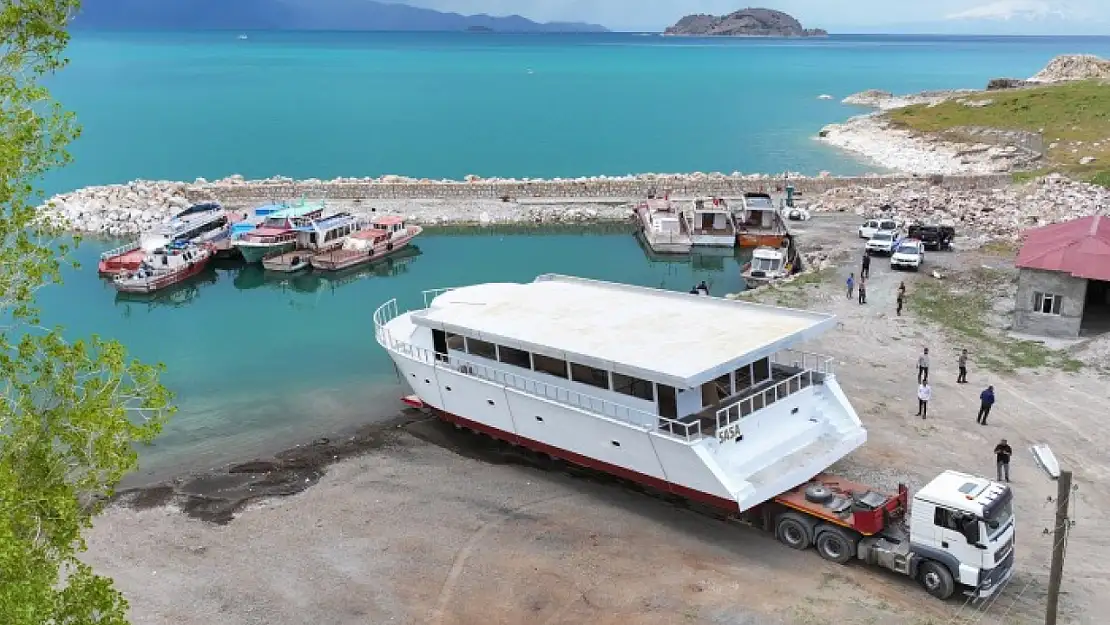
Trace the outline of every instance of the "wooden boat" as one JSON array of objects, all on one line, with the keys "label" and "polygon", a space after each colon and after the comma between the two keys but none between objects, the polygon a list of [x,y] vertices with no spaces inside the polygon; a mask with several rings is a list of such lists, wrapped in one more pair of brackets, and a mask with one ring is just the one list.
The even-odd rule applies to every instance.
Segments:
[{"label": "wooden boat", "polygon": [[266,270],[287,273],[300,271],[311,267],[311,258],[317,254],[341,247],[348,236],[368,229],[371,225],[370,220],[347,213],[338,213],[294,228],[298,231],[295,249],[278,255],[263,258],[262,263]]},{"label": "wooden boat", "polygon": [[153,251],[146,256],[135,271],[119,274],[113,278],[113,285],[119,292],[136,293],[151,293],[182,282],[202,272],[213,257],[213,253],[209,246],[183,243],[176,243]]},{"label": "wooden boat", "polygon": [[372,220],[370,229],[364,230],[347,237],[339,248],[312,256],[311,263],[314,268],[326,271],[337,271],[364,264],[373,262],[400,251],[414,238],[422,232],[422,227],[414,225],[406,225],[403,218],[399,216],[382,216]]},{"label": "wooden boat", "polygon": [[168,222],[143,233],[138,240],[105,252],[100,255],[98,266],[98,274],[105,276],[113,276],[136,271],[150,253],[173,243],[184,242],[199,244],[216,243],[230,237],[230,220],[227,213],[220,204],[212,202],[194,205],[174,215]]},{"label": "wooden boat", "polygon": [[789,232],[780,214],[776,209],[770,194],[751,192],[744,194],[740,209],[734,212],[733,216],[737,227],[737,245],[742,248],[754,248],[766,246],[776,248],[782,247],[789,238]]},{"label": "wooden boat", "polygon": [[690,225],[691,241],[693,246],[700,247],[709,247],[732,248],[737,245],[737,230],[726,199],[713,197],[715,198],[696,198],[685,214]]}]

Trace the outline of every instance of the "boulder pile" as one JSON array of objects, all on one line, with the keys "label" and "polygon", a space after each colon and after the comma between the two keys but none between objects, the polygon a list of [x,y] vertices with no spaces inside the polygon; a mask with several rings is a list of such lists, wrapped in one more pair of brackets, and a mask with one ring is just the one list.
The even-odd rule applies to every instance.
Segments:
[{"label": "boulder pile", "polygon": [[955,226],[960,244],[973,246],[992,240],[1018,241],[1026,229],[1073,220],[1090,215],[1110,213],[1110,189],[1076,181],[1054,174],[1024,184],[990,190],[951,190],[931,185],[927,180],[878,188],[846,187],[830,190],[812,200],[809,209],[814,212],[853,212],[859,216],[889,215],[908,222],[918,221]]},{"label": "boulder pile", "polygon": [[1094,55],[1082,54],[1080,55],[1063,55],[1053,58],[1046,67],[1030,78],[1028,82],[1041,83],[1047,83],[1094,79],[1110,79],[1110,60],[1104,59]]},{"label": "boulder pile", "polygon": [[167,181],[136,181],[127,184],[89,187],[72,192],[54,196],[41,208],[44,218],[55,225],[74,231],[112,236],[130,235],[147,230],[168,220],[171,215],[191,205],[186,193],[190,186],[186,183]]}]

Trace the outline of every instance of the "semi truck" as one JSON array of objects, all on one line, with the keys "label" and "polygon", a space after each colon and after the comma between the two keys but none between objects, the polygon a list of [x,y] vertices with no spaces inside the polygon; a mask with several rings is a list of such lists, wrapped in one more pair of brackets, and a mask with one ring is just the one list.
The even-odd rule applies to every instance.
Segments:
[{"label": "semi truck", "polygon": [[[890,570],[916,580],[929,594],[946,601],[958,592],[981,600],[995,595],[1014,573],[1015,527],[1012,491],[1007,484],[946,469],[911,496],[908,487],[901,483],[896,494],[884,493],[879,489],[825,472],[806,482],[746,511],[729,508],[723,512],[746,523],[773,532],[779,542],[797,551],[812,548],[824,559],[844,566],[855,561]],[[419,410],[428,408],[417,395],[402,397],[402,403]],[[572,464],[579,464],[569,457],[562,458]]]},{"label": "semi truck", "polygon": [[822,558],[840,565],[858,561],[890,570],[917,580],[928,593],[942,600],[959,593],[980,599],[995,595],[1013,573],[1015,541],[1015,523],[1012,492],[1009,485],[947,469],[911,496],[906,485],[899,485],[897,494],[883,494],[877,489],[826,473],[747,512],[745,520],[771,531],[782,544],[801,551],[813,547]]}]

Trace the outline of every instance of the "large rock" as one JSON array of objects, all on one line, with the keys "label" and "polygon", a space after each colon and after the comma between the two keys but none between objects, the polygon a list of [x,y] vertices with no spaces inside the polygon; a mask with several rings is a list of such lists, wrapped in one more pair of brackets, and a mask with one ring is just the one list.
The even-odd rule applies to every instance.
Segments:
[{"label": "large rock", "polygon": [[1011,78],[994,78],[989,81],[986,88],[988,91],[1012,89],[1030,86],[1031,82],[1026,80]]},{"label": "large rock", "polygon": [[702,14],[687,15],[663,32],[667,35],[705,36],[747,36],[800,37],[828,36],[828,32],[821,29],[805,29],[797,19],[783,12],[771,9],[759,8],[748,8],[721,16]]},{"label": "large rock", "polygon": [[1064,55],[1058,56],[1051,60],[1047,66],[1029,79],[1030,82],[1039,83],[1047,83],[1093,79],[1110,79],[1110,61],[1094,55],[1082,54],[1084,55]]}]

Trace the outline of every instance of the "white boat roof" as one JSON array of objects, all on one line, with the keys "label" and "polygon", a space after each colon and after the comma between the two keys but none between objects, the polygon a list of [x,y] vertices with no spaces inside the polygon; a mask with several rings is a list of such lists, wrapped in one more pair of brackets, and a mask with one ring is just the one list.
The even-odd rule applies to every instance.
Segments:
[{"label": "white boat roof", "polygon": [[729,372],[746,363],[766,357],[794,343],[814,337],[836,325],[833,315],[558,275],[547,274],[530,283],[488,283],[454,289],[437,296],[427,309],[412,314],[414,324],[437,329],[681,388],[693,388]]}]

